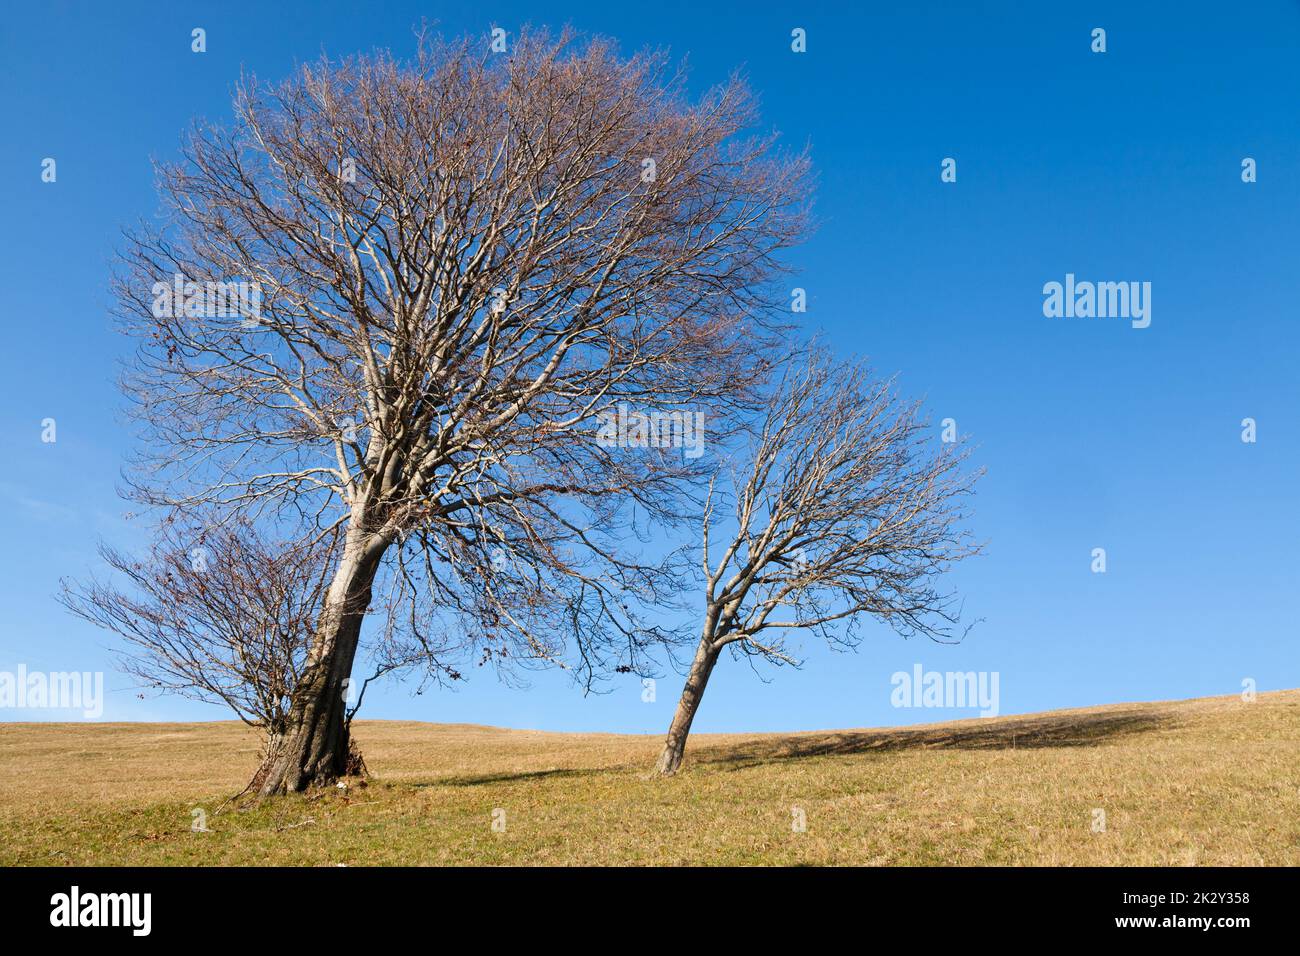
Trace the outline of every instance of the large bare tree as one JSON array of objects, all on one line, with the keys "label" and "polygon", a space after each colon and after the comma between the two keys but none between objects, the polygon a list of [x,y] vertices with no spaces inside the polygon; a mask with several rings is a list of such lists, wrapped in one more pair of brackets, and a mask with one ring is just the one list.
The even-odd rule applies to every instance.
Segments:
[{"label": "large bare tree", "polygon": [[[655,771],[665,776],[678,772],[687,738],[714,666],[725,649],[777,663],[797,664],[786,640],[793,632],[810,631],[836,646],[856,646],[863,621],[880,620],[902,633],[943,637],[958,620],[950,597],[936,589],[934,577],[954,562],[977,551],[963,525],[962,503],[976,476],[963,468],[964,455],[957,444],[941,444],[921,416],[919,404],[899,399],[891,381],[874,380],[861,363],[838,364],[817,347],[789,364],[735,469],[710,485],[703,517],[703,618],[696,650]],[[720,542],[714,507],[725,500],[732,502],[734,521],[723,523]]]},{"label": "large bare tree", "polygon": [[178,162],[159,166],[164,223],[132,233],[115,283],[120,314],[141,345],[126,384],[145,427],[131,493],[153,506],[296,524],[299,538],[338,539],[278,747],[260,774],[264,795],[326,782],[342,771],[349,749],[343,690],[354,664],[364,618],[382,582],[386,616],[415,658],[447,627],[481,643],[487,656],[559,661],[566,635],[576,641],[574,667],[634,666],[647,645],[670,637],[636,610],[658,600],[666,578],[636,543],[645,522],[681,520],[702,463],[667,449],[637,454],[593,440],[599,420],[618,409],[707,411],[710,437],[724,438],[767,370],[780,252],[806,230],[807,160],[779,152],[771,135],[754,136],[754,101],[736,77],[696,100],[662,53],[622,57],[605,41],[526,33],[499,55],[484,42],[423,39],[411,62],[383,53],[309,65],[283,84],[241,83],[232,124],[195,126]]}]

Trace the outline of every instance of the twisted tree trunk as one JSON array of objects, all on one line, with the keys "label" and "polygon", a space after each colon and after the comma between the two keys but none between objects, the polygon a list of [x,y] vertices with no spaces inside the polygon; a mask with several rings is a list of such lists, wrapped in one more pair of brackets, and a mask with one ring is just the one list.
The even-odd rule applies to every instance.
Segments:
[{"label": "twisted tree trunk", "polygon": [[346,695],[362,623],[371,600],[372,588],[384,547],[351,534],[328,593],[310,649],[303,677],[294,691],[285,731],[268,742],[267,753],[250,787],[261,797],[304,790],[311,786],[329,785],[348,770],[350,745]]},{"label": "twisted tree trunk", "polygon": [[655,768],[656,774],[666,776],[674,775],[680,768],[689,731],[703,695],[705,687],[719,654],[719,649],[713,647],[711,637],[706,635],[699,644],[671,724],[664,747]]}]

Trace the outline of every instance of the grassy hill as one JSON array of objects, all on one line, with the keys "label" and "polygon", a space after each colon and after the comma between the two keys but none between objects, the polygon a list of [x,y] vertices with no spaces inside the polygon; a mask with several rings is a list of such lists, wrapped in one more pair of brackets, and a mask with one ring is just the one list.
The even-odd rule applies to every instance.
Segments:
[{"label": "grassy hill", "polygon": [[[366,786],[283,799],[253,810],[217,809],[244,784],[255,766],[258,738],[237,724],[0,724],[0,864],[19,864],[1046,864],[1300,864],[1300,690],[1261,694],[1251,704],[1234,697],[1103,707],[895,729],[752,735],[700,735],[692,739],[686,770],[675,780],[646,779],[660,742],[658,737],[552,733],[408,722],[358,721],[354,731],[374,776]],[[190,830],[195,808],[205,810],[209,833]],[[492,829],[494,810],[504,810],[504,833]],[[1094,832],[1095,809],[1105,811],[1105,832]],[[806,817],[806,831],[795,832],[796,807]]]}]

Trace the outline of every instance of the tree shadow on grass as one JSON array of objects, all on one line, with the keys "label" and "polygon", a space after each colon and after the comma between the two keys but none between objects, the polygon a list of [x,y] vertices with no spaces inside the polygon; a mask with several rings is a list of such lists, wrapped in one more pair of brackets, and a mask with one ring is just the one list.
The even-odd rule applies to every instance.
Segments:
[{"label": "tree shadow on grass", "polygon": [[1095,746],[1108,740],[1150,732],[1172,721],[1170,715],[1145,710],[1067,715],[1035,716],[987,723],[975,721],[932,728],[818,732],[753,741],[732,745],[712,745],[691,754],[692,761],[700,764],[731,765],[730,769],[741,769],[773,761],[831,755],[847,755],[935,749],[979,750],[1008,750]]},{"label": "tree shadow on grass", "polygon": [[563,777],[580,777],[592,775],[603,771],[593,768],[556,768],[543,770],[503,773],[446,777],[414,784],[415,789],[446,786],[464,787]]}]

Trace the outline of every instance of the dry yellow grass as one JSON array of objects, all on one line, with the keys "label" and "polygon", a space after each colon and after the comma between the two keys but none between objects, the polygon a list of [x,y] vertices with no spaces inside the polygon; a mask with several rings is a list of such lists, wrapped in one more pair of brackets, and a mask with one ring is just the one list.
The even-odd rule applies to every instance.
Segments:
[{"label": "dry yellow grass", "polygon": [[[359,722],[354,730],[374,776],[367,787],[278,800],[252,810],[216,809],[250,776],[258,739],[237,724],[0,724],[0,863],[7,864],[1049,864],[1300,864],[1300,690],[1262,694],[1251,704],[1234,697],[1104,707],[901,729],[772,735],[700,735],[692,740],[686,769],[676,780],[647,779],[660,740],[652,737],[534,732],[407,722]],[[205,809],[209,832],[191,832],[194,808]],[[1094,809],[1105,810],[1105,832],[1093,832]],[[492,830],[493,810],[504,810],[505,832]],[[795,807],[806,815],[806,832],[794,832]]]}]

